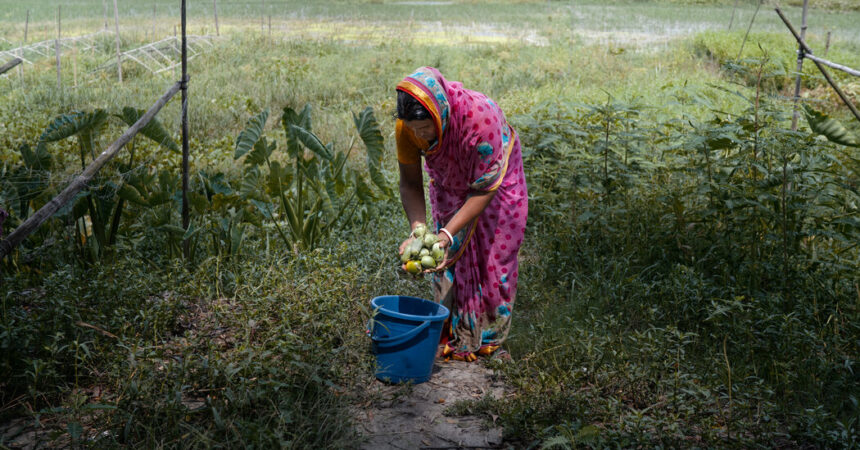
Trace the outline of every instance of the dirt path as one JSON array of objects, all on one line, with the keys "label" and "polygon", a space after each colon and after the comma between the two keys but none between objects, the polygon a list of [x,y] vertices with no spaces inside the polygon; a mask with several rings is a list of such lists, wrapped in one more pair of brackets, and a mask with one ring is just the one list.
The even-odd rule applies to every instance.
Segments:
[{"label": "dirt path", "polygon": [[505,395],[505,387],[482,362],[469,363],[454,361],[445,362],[437,361],[434,366],[432,378],[427,382],[416,385],[388,385],[377,380],[367,389],[371,400],[357,407],[354,414],[359,425],[359,432],[366,440],[361,448],[368,449],[498,449],[507,447],[503,442],[501,428],[486,424],[486,420],[473,416],[445,416],[445,410],[461,400],[477,400],[487,395],[498,397]]}]

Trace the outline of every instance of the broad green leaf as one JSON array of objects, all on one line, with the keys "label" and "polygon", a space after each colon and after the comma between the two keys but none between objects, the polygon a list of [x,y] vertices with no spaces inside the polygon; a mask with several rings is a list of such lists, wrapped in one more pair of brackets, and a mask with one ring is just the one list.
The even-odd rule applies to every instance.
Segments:
[{"label": "broad green leaf", "polygon": [[846,128],[843,124],[827,115],[812,108],[808,105],[804,104],[805,115],[810,128],[814,133],[822,135],[832,142],[847,146],[856,147],[860,146],[860,139]]},{"label": "broad green leaf", "polygon": [[249,164],[255,166],[263,164],[270,156],[277,147],[277,142],[268,143],[265,137],[261,137],[254,145],[253,150],[248,155],[245,160],[245,164]]},{"label": "broad green leaf", "polygon": [[200,193],[196,192],[189,192],[189,202],[193,210],[198,214],[202,214],[208,209],[210,204],[208,198],[204,195]]},{"label": "broad green leaf", "polygon": [[43,132],[39,139],[40,142],[55,142],[78,134],[84,131],[90,130],[94,130],[103,125],[108,117],[107,111],[101,109],[97,109],[89,113],[84,111],[61,115],[55,118]]},{"label": "broad green leaf", "polygon": [[[139,133],[160,145],[176,152],[181,150],[169,133],[158,120],[157,117],[153,117],[139,132]],[[130,107],[124,107],[121,114],[115,115],[125,122],[128,126],[132,126],[144,115],[146,111],[141,109],[137,109]]]},{"label": "broad green leaf", "polygon": [[329,161],[333,159],[333,156],[330,147],[323,144],[317,136],[308,130],[304,128],[291,124],[290,129],[301,143],[307,148],[322,158]]},{"label": "broad green leaf", "polygon": [[132,203],[144,206],[148,206],[148,202],[143,197],[137,189],[128,183],[124,183],[117,191],[117,195],[121,198]]},{"label": "broad green leaf", "polygon": [[245,171],[239,191],[239,195],[243,198],[253,198],[257,199],[260,198],[260,171],[256,166],[252,166]]},{"label": "broad green leaf", "polygon": [[257,115],[249,119],[245,129],[242,131],[237,139],[234,154],[234,160],[241,157],[252,149],[261,136],[269,114],[269,110],[267,109]]},{"label": "broad green leaf", "polygon": [[272,220],[274,211],[274,204],[257,200],[249,200],[260,212],[265,219]]},{"label": "broad green leaf", "polygon": [[48,153],[45,145],[43,142],[39,142],[34,152],[27,143],[23,143],[19,148],[24,164],[28,169],[35,170],[50,170],[52,163],[52,156]]},{"label": "broad green leaf", "polygon": [[309,103],[300,113],[296,113],[291,107],[284,107],[281,120],[287,139],[287,149],[289,156],[296,157],[301,153],[300,142],[295,132],[291,127],[295,125],[311,132],[311,111]]},{"label": "broad green leaf", "polygon": [[278,161],[271,161],[269,175],[266,181],[266,184],[270,193],[277,196],[281,195],[285,188],[290,185],[292,177],[292,173],[288,170],[282,167]]},{"label": "broad green leaf", "polygon": [[367,162],[371,180],[386,196],[391,196],[391,190],[381,170],[384,154],[384,141],[371,107],[368,107],[358,115],[353,114],[355,125],[363,142],[367,150]]}]

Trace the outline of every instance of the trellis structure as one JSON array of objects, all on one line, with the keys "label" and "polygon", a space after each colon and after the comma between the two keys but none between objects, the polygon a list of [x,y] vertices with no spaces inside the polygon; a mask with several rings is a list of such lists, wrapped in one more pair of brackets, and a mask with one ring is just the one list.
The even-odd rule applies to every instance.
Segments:
[{"label": "trellis structure", "polygon": [[[176,37],[170,37],[121,53],[120,60],[130,60],[140,65],[149,71],[155,74],[167,71],[179,66],[181,62],[181,40]],[[187,39],[187,50],[189,59],[215,46],[211,41],[216,38],[213,36],[189,35]],[[117,63],[112,62],[98,68],[102,70],[115,68]]]},{"label": "trellis structure", "polygon": [[[54,56],[56,53],[57,38],[43,41],[0,52],[0,63],[6,62],[15,58],[20,58],[23,63],[30,64],[39,59]],[[106,32],[102,30],[95,33],[81,36],[71,37],[66,37],[59,39],[60,46],[63,51],[76,49],[82,51],[93,50],[96,45],[96,41],[98,37]]]}]

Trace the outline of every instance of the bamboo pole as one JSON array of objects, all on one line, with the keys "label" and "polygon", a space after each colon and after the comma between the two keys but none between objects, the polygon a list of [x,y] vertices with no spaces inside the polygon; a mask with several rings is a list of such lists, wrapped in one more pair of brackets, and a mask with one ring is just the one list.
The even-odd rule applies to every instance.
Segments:
[{"label": "bamboo pole", "polygon": [[822,58],[820,58],[808,53],[804,53],[804,57],[813,61],[847,73],[854,76],[860,77],[860,71],[851,68]]},{"label": "bamboo pole", "polygon": [[826,40],[825,49],[823,55],[824,56],[826,57],[830,47],[831,39],[831,33],[832,32],[828,31],[826,36]]},{"label": "bamboo pole", "polygon": [[731,30],[732,26],[739,0],[735,0],[731,15],[730,22],[728,26],[728,30]]},{"label": "bamboo pole", "polygon": [[10,61],[0,66],[0,74],[2,74],[15,67],[22,63],[22,59],[18,58],[15,58]]},{"label": "bamboo pole", "polygon": [[113,0],[114,6],[115,25],[116,35],[115,39],[116,45],[117,64],[118,76],[119,82],[122,83],[123,81],[121,61],[121,54],[120,47],[121,45],[118,18],[118,9],[117,0]]},{"label": "bamboo pole", "polygon": [[62,93],[61,70],[60,41],[61,37],[61,6],[58,6],[57,19],[57,37],[55,41],[56,68],[57,80],[57,88],[58,92]]},{"label": "bamboo pole", "polygon": [[[860,121],[860,113],[838,86],[824,67],[823,64],[813,59],[816,66],[840,98],[847,106],[858,121]],[[809,54],[813,53],[811,49],[801,38],[789,21],[778,7],[774,9],[788,28],[800,45],[803,52]]]},{"label": "bamboo pole", "polygon": [[108,22],[107,9],[107,5],[106,0],[102,0],[103,6],[104,29],[106,32],[108,29]]},{"label": "bamboo pole", "polygon": [[[792,125],[791,127],[792,131],[796,131],[799,115],[798,103],[801,85],[804,54],[803,49],[801,44],[798,44],[797,64],[793,108]],[[800,36],[801,41],[805,40],[805,36],[807,27],[808,0],[803,0],[802,21]]]},{"label": "bamboo pole", "polygon": [[180,89],[180,83],[176,82],[159,100],[154,103],[146,113],[105,150],[68,185],[64,190],[22,223],[4,240],[0,241],[0,259],[7,256],[29,235],[67,203],[79,192],[84,189],[97,172],[111,159],[145,126],[149,123],[162,108]]},{"label": "bamboo pole", "polygon": [[[18,51],[19,58],[23,57],[23,47],[26,46],[27,37],[29,21],[29,10],[28,8],[26,16],[24,34],[24,41]],[[22,82],[23,87],[23,64],[18,66],[18,75]]]},{"label": "bamboo pole", "polygon": [[24,45],[28,44],[27,43],[28,35],[28,31],[30,14],[30,10],[28,8],[26,15],[25,27],[24,36]]},{"label": "bamboo pole", "polygon": [[216,32],[216,36],[220,36],[220,32],[219,25],[217,7],[217,0],[213,0],[213,10],[215,22]]},{"label": "bamboo pole", "polygon": [[[182,36],[181,59],[182,72],[181,85],[182,94],[181,117],[182,153],[182,228],[188,231],[190,224],[190,212],[188,196],[189,184],[189,150],[187,109],[188,105],[188,86],[187,63],[187,44],[186,21],[186,0],[182,0],[181,5],[181,20]],[[183,252],[186,259],[190,259],[190,241],[186,238],[183,242]]]},{"label": "bamboo pole", "polygon": [[752,27],[758,12],[759,12],[760,8],[764,1],[765,0],[760,0],[757,5],[757,7],[752,17],[745,35],[742,42],[738,55],[735,60],[740,60],[741,55],[747,39]]}]

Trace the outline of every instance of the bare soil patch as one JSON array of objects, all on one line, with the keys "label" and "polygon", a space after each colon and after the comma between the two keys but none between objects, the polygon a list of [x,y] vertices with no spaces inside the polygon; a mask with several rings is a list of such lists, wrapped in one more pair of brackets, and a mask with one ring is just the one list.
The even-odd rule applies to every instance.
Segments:
[{"label": "bare soil patch", "polygon": [[446,415],[446,411],[458,401],[477,400],[487,396],[498,398],[506,395],[505,384],[481,361],[472,363],[437,360],[434,366],[432,378],[427,382],[416,385],[390,385],[376,380],[367,389],[368,401],[355,407],[354,414],[360,433],[365,439],[361,449],[493,449],[510,448],[503,441],[501,428],[483,417]]}]

